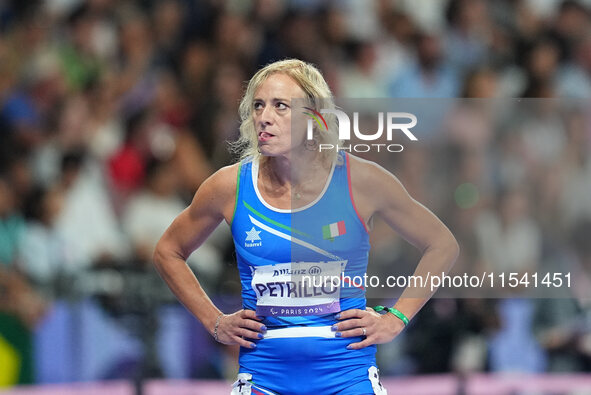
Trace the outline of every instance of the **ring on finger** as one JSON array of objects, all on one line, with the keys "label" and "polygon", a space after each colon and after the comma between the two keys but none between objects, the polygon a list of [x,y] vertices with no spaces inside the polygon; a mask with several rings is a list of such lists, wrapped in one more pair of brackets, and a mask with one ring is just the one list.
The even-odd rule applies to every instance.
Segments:
[{"label": "ring on finger", "polygon": [[365,336],[366,336],[366,328],[361,328],[362,330],[362,335]]}]

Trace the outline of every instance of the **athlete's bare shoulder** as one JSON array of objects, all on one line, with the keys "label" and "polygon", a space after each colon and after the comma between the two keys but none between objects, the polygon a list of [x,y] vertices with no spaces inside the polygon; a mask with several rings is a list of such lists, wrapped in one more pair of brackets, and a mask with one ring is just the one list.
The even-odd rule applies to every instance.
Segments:
[{"label": "athlete's bare shoulder", "polygon": [[222,167],[213,174],[206,182],[213,183],[213,184],[217,190],[221,193],[229,193],[233,195],[236,189],[238,170],[241,163],[236,163],[231,165]]},{"label": "athlete's bare shoulder", "polygon": [[235,196],[236,192],[239,162],[231,165],[223,167],[218,170],[204,181],[198,189],[191,204],[190,209],[194,214],[198,214],[204,211],[214,212],[221,215],[227,220],[231,217],[234,208]]},{"label": "athlete's bare shoulder", "polygon": [[372,161],[361,158],[348,154],[350,170],[350,180],[354,198],[356,202],[357,210],[366,218],[370,218],[376,211],[380,211],[384,205],[408,196],[406,191],[398,179],[389,171],[380,165]]},{"label": "athlete's bare shoulder", "polygon": [[353,177],[354,175],[369,176],[375,176],[377,172],[382,172],[386,170],[376,163],[372,161],[361,158],[351,154],[347,154],[349,159],[351,175]]},{"label": "athlete's bare shoulder", "polygon": [[382,183],[385,181],[397,180],[397,178],[390,172],[375,162],[358,157],[348,153],[350,171],[350,175],[353,189],[364,189],[370,193],[374,193],[380,191],[382,187]]}]

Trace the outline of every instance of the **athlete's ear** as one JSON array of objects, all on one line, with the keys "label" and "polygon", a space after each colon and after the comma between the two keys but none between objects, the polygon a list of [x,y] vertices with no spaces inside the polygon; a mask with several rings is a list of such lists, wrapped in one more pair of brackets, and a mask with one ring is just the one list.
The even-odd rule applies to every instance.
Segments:
[{"label": "athlete's ear", "polygon": [[317,138],[315,135],[314,138],[311,140],[306,139],[304,145],[306,149],[307,150],[312,151],[316,151],[318,147],[319,143]]}]

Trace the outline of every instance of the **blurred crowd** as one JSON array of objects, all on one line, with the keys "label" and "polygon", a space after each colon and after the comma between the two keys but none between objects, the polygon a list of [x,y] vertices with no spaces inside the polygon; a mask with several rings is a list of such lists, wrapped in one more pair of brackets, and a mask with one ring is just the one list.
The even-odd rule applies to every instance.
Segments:
[{"label": "blurred crowd", "polygon": [[[32,333],[56,300],[91,293],[114,295],[117,286],[108,281],[73,291],[79,274],[103,270],[153,272],[150,262],[154,245],[170,222],[190,201],[195,190],[213,171],[236,160],[227,147],[238,135],[238,106],[245,82],[261,65],[292,56],[318,65],[336,96],[360,98],[489,98],[496,103],[519,97],[584,102],[591,98],[591,0],[342,0],[96,0],[0,1],[0,313],[0,324],[12,318]],[[546,267],[567,267],[589,279],[591,222],[591,124],[588,112],[572,106],[567,112],[543,108],[500,125],[490,107],[466,104],[438,129],[396,158],[393,170],[415,198],[434,210],[451,228],[463,249],[458,265],[507,265],[521,272]],[[381,369],[387,374],[463,371],[588,371],[591,367],[591,320],[589,296],[573,293],[572,298],[556,300],[437,299],[429,303],[398,343],[380,349]],[[239,284],[233,271],[232,245],[228,230],[222,227],[191,258],[189,263],[209,293],[237,295]],[[394,259],[380,264],[379,272],[387,273],[387,264],[414,259],[405,246],[388,240],[377,224],[373,247]]]}]

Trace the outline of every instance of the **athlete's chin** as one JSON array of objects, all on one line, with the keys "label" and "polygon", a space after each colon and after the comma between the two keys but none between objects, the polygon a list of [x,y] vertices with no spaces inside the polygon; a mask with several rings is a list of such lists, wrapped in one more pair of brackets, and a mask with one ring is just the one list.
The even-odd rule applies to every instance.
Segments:
[{"label": "athlete's chin", "polygon": [[268,145],[259,145],[258,150],[261,155],[264,156],[272,157],[285,156],[286,152],[286,150],[279,149],[279,148]]},{"label": "athlete's chin", "polygon": [[273,150],[264,145],[259,145],[258,150],[259,154],[263,156],[274,156],[273,151]]}]

